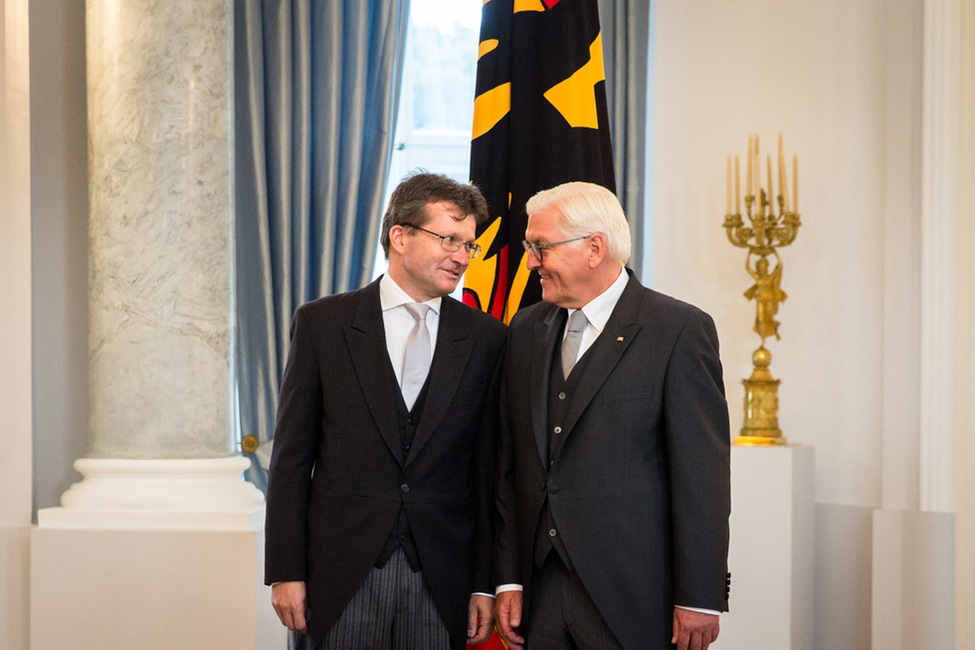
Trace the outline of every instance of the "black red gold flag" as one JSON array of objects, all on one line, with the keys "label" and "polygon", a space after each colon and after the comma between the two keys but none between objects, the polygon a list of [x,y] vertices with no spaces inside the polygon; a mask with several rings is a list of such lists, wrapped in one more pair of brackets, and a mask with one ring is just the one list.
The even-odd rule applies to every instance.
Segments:
[{"label": "black red gold flag", "polygon": [[487,0],[483,3],[476,85],[470,173],[471,181],[484,192],[492,218],[478,229],[478,241],[485,253],[471,263],[465,275],[464,302],[508,322],[517,310],[541,299],[538,277],[527,272],[522,244],[527,222],[524,203],[536,192],[570,181],[589,181],[615,191],[597,0]]}]

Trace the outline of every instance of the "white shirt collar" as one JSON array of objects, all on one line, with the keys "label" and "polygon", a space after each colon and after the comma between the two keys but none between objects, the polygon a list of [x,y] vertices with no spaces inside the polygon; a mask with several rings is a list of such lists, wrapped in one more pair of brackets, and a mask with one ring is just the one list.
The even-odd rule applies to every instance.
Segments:
[{"label": "white shirt collar", "polygon": [[[384,312],[401,306],[408,303],[417,302],[407,294],[390,276],[387,271],[381,278],[379,287],[381,308]],[[442,301],[442,297],[437,297],[424,302],[439,316]]]},{"label": "white shirt collar", "polygon": [[[621,266],[620,273],[616,280],[602,293],[581,308],[587,319],[594,338],[603,331],[611,315],[629,280],[629,276]],[[571,315],[575,310],[571,309],[567,311]]]}]

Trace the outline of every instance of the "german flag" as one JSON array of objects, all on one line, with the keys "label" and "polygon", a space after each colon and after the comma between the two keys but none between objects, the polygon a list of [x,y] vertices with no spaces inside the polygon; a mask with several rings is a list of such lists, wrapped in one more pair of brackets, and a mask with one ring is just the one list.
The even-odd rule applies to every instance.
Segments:
[{"label": "german flag", "polygon": [[486,253],[470,263],[465,276],[464,302],[493,315],[507,323],[519,308],[541,300],[541,292],[537,277],[528,275],[522,244],[527,222],[525,203],[534,193],[570,181],[589,181],[616,192],[608,118],[597,0],[484,0],[482,13],[471,153],[470,179],[485,193],[492,219],[478,230],[478,242]]}]

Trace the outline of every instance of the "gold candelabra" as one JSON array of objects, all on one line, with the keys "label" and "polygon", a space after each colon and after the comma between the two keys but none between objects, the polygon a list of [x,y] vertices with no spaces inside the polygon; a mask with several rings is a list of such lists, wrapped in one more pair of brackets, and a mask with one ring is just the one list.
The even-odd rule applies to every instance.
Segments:
[{"label": "gold candelabra", "polygon": [[[749,136],[746,187],[744,202],[748,225],[743,220],[741,215],[739,162],[738,155],[727,158],[727,181],[726,214],[723,226],[730,242],[737,247],[748,249],[744,267],[755,282],[744,294],[747,299],[756,301],[756,317],[753,329],[761,338],[761,346],[752,354],[753,372],[745,381],[744,421],[741,433],[733,442],[737,445],[786,445],[777,421],[779,380],[773,378],[769,369],[771,354],[765,347],[765,340],[772,336],[779,339],[777,315],[778,305],[788,297],[780,287],[783,265],[776,249],[792,244],[801,225],[798,210],[798,169],[797,156],[793,156],[793,178],[790,196],[781,133],[778,139],[778,169],[779,191],[773,204],[771,198],[774,194],[771,155],[767,157],[767,186],[762,188],[758,136]],[[769,257],[774,258],[774,269],[769,266]]]}]

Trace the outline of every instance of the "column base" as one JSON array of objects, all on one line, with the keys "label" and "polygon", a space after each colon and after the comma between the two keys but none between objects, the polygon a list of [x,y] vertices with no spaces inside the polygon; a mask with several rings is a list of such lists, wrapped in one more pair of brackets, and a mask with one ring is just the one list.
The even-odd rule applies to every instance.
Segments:
[{"label": "column base", "polygon": [[109,459],[81,458],[74,465],[84,478],[69,488],[61,497],[62,507],[38,510],[38,526],[64,528],[108,528],[221,529],[254,530],[263,525],[263,494],[242,478],[243,471],[247,469],[250,461],[240,455],[220,458],[185,459]]},{"label": "column base", "polygon": [[56,528],[35,528],[31,534],[30,647],[37,650],[56,648],[138,648],[142,650],[211,650],[215,648],[262,650],[287,647],[286,630],[279,622],[270,603],[270,588],[263,585],[264,530],[159,530]]},{"label": "column base", "polygon": [[270,589],[264,586],[263,494],[241,477],[250,461],[237,457],[177,460],[81,459],[74,464],[84,478],[64,493],[61,506],[38,511],[38,527],[31,532],[31,624],[31,648],[139,648],[146,650],[233,648],[256,650],[286,646],[286,630],[278,621],[270,603]]}]

